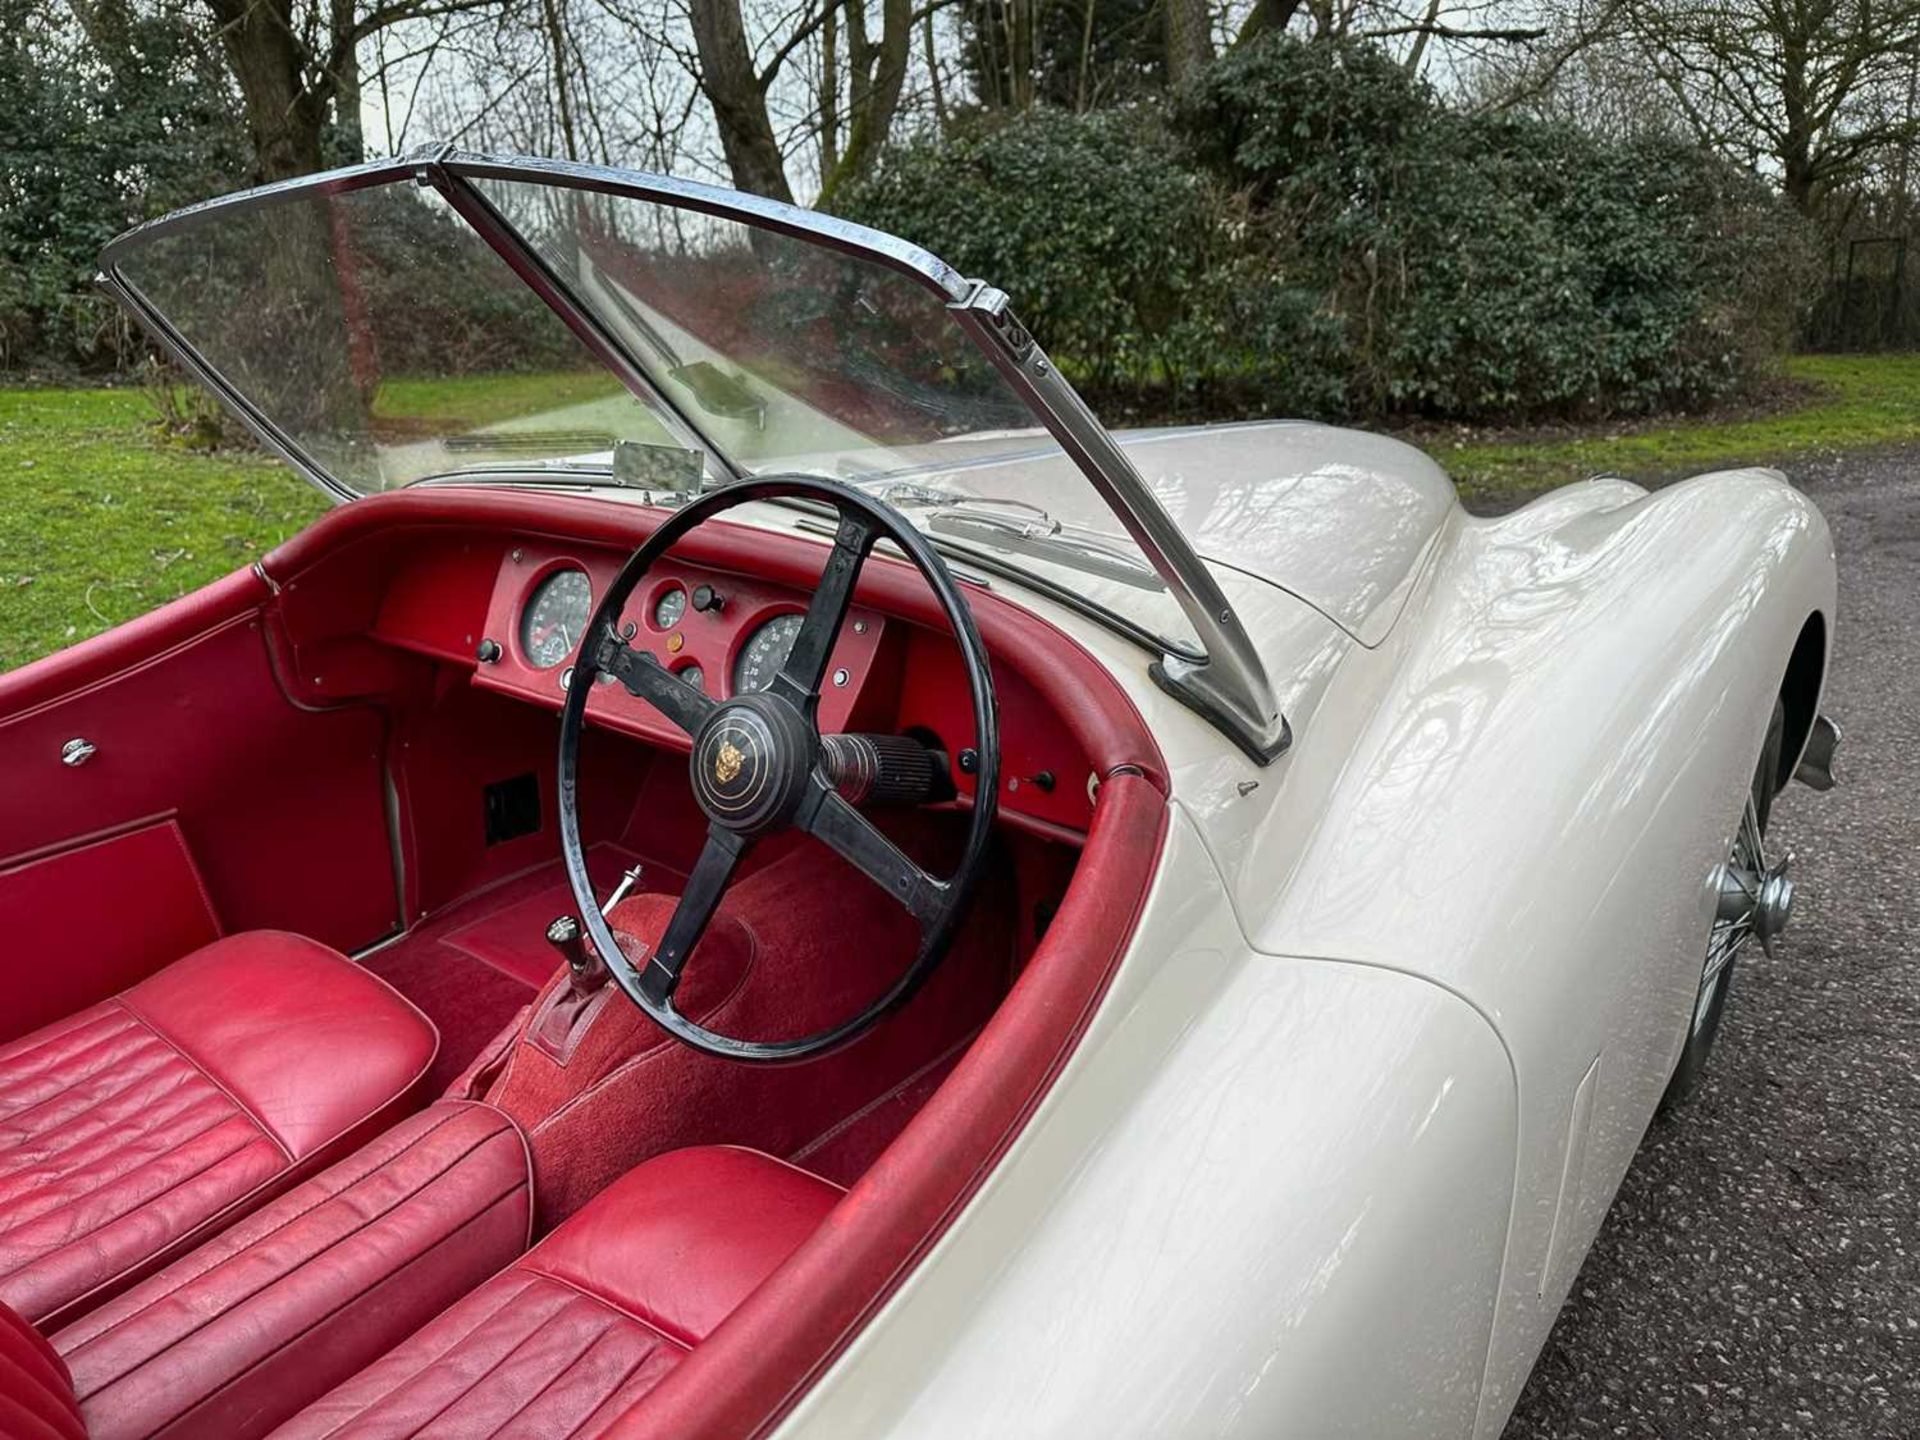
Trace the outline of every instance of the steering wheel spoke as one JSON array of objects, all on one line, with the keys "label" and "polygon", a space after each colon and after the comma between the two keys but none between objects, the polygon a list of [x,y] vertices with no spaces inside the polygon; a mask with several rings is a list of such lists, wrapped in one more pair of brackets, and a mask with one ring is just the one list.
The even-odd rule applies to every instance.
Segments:
[{"label": "steering wheel spoke", "polygon": [[651,653],[635,650],[623,639],[609,630],[595,659],[595,668],[611,675],[632,695],[649,703],[678,728],[690,735],[698,731],[714,708],[715,701],[669,673]]},{"label": "steering wheel spoke", "polygon": [[773,693],[812,717],[829,660],[843,624],[860,571],[878,535],[864,516],[843,510],[833,546],[792,647],[770,687]]},{"label": "steering wheel spoke", "polygon": [[714,825],[660,941],[640,973],[638,984],[643,994],[657,1005],[666,1006],[671,1000],[689,956],[707,928],[730,881],[750,843],[746,838]]},{"label": "steering wheel spoke", "polygon": [[797,823],[843,858],[912,914],[925,934],[945,915],[951,901],[951,885],[920,867],[832,786],[826,778],[817,774]]}]

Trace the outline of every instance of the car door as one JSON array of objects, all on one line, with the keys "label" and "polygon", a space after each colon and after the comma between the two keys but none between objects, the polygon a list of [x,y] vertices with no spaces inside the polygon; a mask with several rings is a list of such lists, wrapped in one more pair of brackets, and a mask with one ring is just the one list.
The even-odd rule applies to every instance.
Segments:
[{"label": "car door", "polygon": [[249,568],[141,619],[3,676],[0,686],[0,971],[9,999],[0,1010],[0,1041],[94,1003],[221,934],[260,927],[294,930],[347,950],[390,933],[398,916],[387,818],[384,714],[369,704],[318,706],[293,700],[278,670],[268,582]]}]

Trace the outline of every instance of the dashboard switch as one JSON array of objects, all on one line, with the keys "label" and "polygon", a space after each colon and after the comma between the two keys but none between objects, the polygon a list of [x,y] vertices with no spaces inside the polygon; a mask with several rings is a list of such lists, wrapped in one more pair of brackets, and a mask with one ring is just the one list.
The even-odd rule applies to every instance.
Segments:
[{"label": "dashboard switch", "polygon": [[498,641],[490,638],[486,638],[481,641],[476,649],[476,659],[483,664],[494,664],[501,658],[503,651]]},{"label": "dashboard switch", "polygon": [[703,583],[695,586],[691,594],[691,603],[695,611],[717,613],[723,610],[726,602],[725,596],[711,585]]}]

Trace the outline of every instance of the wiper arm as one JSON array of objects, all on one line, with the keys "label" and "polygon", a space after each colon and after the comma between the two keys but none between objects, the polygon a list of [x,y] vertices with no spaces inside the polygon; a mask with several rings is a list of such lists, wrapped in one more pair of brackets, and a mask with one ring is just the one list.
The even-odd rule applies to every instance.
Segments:
[{"label": "wiper arm", "polygon": [[421,477],[406,483],[402,488],[425,488],[459,484],[540,485],[562,488],[639,488],[614,475],[604,467],[575,466],[560,462],[546,462],[537,466],[514,467],[510,466],[476,467]]},{"label": "wiper arm", "polygon": [[[1158,573],[1121,549],[1089,537],[1067,533],[1062,525],[1038,510],[1039,520],[1021,520],[967,506],[955,506],[933,513],[927,525],[932,532],[1063,565],[1142,590],[1164,593],[1165,585]],[[994,501],[1033,510],[1021,501]]]},{"label": "wiper arm", "polygon": [[871,492],[875,498],[900,509],[940,506],[956,512],[984,510],[989,518],[999,518],[993,512],[1010,509],[1024,512],[1040,524],[1050,526],[1056,531],[1062,528],[1044,508],[1025,500],[1009,497],[986,496],[900,480],[873,486]]}]

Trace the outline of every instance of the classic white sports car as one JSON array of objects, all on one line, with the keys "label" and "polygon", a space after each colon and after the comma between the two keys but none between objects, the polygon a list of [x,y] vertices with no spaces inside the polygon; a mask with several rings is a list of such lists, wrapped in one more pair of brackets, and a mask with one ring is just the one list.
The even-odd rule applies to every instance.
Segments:
[{"label": "classic white sports car", "polygon": [[14,959],[0,1039],[0,1431],[9,1436],[888,1437],[1497,1436],[1650,1119],[1700,1076],[1742,951],[1788,923],[1792,883],[1765,836],[1772,798],[1794,774],[1826,786],[1837,732],[1819,714],[1836,590],[1823,518],[1773,471],[1714,474],[1652,494],[1616,478],[1569,486],[1495,521],[1470,518],[1433,462],[1393,440],[1294,422],[1108,433],[995,290],[903,242],[819,215],[667,178],[434,149],[200,205],[132,231],[107,249],[102,278],[156,338],[338,507],[259,561],[165,609],[0,678],[0,906]]}]

